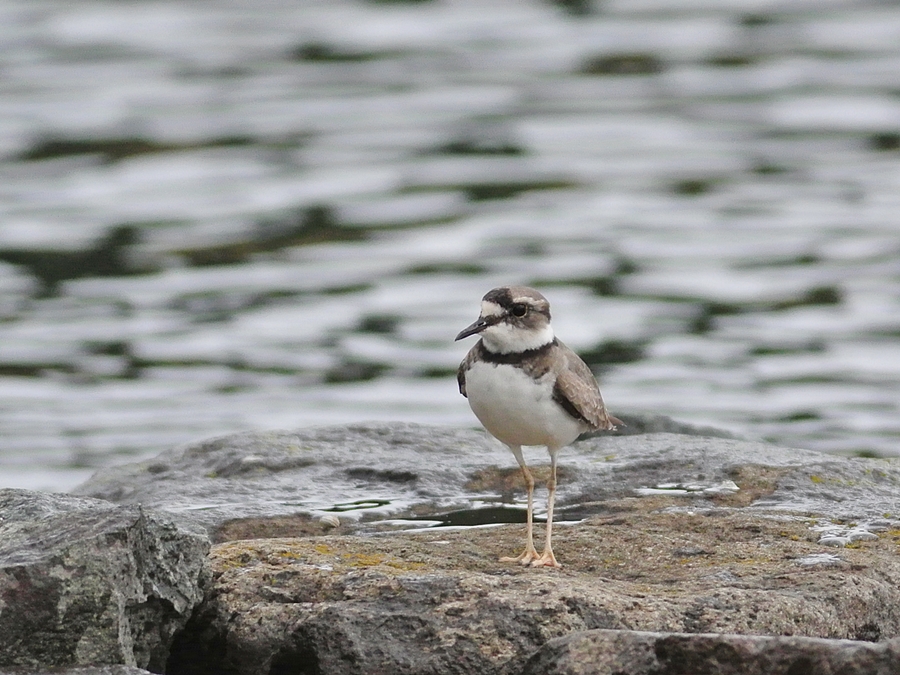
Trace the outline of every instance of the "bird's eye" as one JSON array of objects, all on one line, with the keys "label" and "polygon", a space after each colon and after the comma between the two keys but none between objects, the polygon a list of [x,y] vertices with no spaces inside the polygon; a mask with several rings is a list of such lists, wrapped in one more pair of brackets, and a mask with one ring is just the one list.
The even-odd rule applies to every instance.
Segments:
[{"label": "bird's eye", "polygon": [[526,315],[528,310],[527,305],[520,303],[512,305],[511,312],[515,317],[522,317]]}]

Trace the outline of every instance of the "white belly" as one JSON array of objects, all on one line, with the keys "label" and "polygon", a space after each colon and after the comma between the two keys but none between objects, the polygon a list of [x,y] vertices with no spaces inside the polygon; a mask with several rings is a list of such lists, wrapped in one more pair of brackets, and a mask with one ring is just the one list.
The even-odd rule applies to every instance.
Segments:
[{"label": "white belly", "polygon": [[508,445],[544,445],[556,448],[569,444],[589,427],[572,417],[552,399],[552,380],[545,379],[538,382],[518,368],[503,364],[496,365],[480,362],[474,364],[466,374],[466,391],[469,403],[476,416],[490,434]]}]

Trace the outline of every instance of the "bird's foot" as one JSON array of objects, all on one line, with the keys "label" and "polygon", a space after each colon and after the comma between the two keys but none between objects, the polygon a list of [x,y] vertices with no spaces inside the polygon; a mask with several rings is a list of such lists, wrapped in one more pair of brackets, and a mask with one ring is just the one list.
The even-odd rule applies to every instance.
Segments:
[{"label": "bird's foot", "polygon": [[536,550],[533,546],[528,546],[523,553],[518,556],[512,557],[501,557],[499,562],[516,562],[524,566],[531,565],[539,558],[539,556]]},{"label": "bird's foot", "polygon": [[562,566],[556,559],[552,549],[546,549],[543,553],[536,557],[528,563],[533,567],[548,567],[561,568]]}]

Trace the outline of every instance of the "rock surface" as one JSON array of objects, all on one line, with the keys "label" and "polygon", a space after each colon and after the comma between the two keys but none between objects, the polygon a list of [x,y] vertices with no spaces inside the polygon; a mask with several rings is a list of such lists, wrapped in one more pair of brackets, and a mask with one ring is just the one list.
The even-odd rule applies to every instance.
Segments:
[{"label": "rock surface", "polygon": [[[180,522],[205,526],[217,541],[258,536],[303,536],[322,533],[338,519],[346,530],[372,530],[371,523],[387,519],[435,518],[449,525],[523,521],[521,478],[510,452],[481,432],[395,423],[381,423],[306,429],[298,431],[237,434],[165,452],[150,461],[102,470],[76,490],[77,494],[167,511]],[[634,436],[600,436],[579,442],[561,452],[558,502],[561,518],[578,519],[601,511],[604,500],[634,495],[639,490],[683,491],[704,498],[731,480],[743,484],[735,499],[759,508],[818,513],[836,519],[881,520],[885,513],[900,517],[900,461],[848,458],[731,439],[663,433]],[[539,481],[549,459],[543,449],[525,450]],[[625,417],[629,426],[665,427],[658,418]],[[518,509],[508,508],[517,498]]]},{"label": "rock surface", "polygon": [[670,632],[795,635],[874,640],[900,635],[900,528],[822,558],[813,518],[744,509],[693,510],[694,498],[661,496],[608,501],[607,515],[559,528],[556,551],[565,566],[560,570],[532,569],[497,561],[521,546],[521,527],[508,525],[470,530],[432,530],[377,536],[336,536],[227,542],[213,547],[214,592],[173,647],[168,673],[361,673],[519,673],[530,655],[551,639],[577,631],[600,628]]},{"label": "rock surface", "polygon": [[173,634],[183,626],[202,597],[208,583],[207,556],[209,545],[204,535],[189,532],[136,506],[117,506],[104,501],[20,490],[0,489],[0,667],[17,666],[35,667],[104,664],[136,666],[161,672],[167,659]]},{"label": "rock surface", "polygon": [[550,641],[528,662],[523,675],[692,675],[896,675],[900,670],[900,639],[878,644],[807,638],[766,637],[754,636],[667,634],[629,631],[596,630],[572,634]]},{"label": "rock surface", "polygon": [[0,670],[0,675],[149,675],[149,671],[134,667],[121,665],[106,665],[102,666],[73,667],[69,668],[49,667],[17,668],[13,670]]},{"label": "rock surface", "polygon": [[[855,650],[845,643],[725,639],[711,647],[707,633],[885,641],[900,635],[900,461],[844,458],[732,439],[664,433],[588,438],[566,449],[561,457],[558,522],[553,542],[562,570],[530,569],[497,560],[522,548],[523,526],[508,524],[465,529],[434,526],[522,521],[522,484],[512,456],[479,432],[396,424],[362,424],[353,426],[236,435],[170,451],[149,462],[103,471],[79,489],[79,493],[162,510],[187,527],[204,526],[217,543],[209,554],[214,579],[205,599],[173,642],[165,669],[171,675],[268,673],[275,675],[478,673],[506,675],[540,671],[552,656],[559,672],[579,672],[580,650],[606,639],[622,646],[622,659],[654,647],[653,674],[694,672],[660,656],[659,645],[670,645],[704,665],[710,658],[740,659],[796,651],[801,674],[805,663],[833,664],[851,652],[859,658],[894,658],[893,644]],[[547,455],[540,449],[527,455],[539,480],[546,471]],[[614,630],[616,638],[597,638],[596,630]],[[670,634],[670,643],[641,631]]]}]

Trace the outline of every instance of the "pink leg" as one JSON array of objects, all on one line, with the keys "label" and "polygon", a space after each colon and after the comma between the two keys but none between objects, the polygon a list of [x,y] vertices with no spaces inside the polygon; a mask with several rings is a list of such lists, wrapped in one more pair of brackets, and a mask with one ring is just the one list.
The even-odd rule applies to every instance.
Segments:
[{"label": "pink leg", "polygon": [[559,448],[548,448],[551,460],[551,473],[547,484],[548,488],[548,500],[545,545],[542,553],[530,562],[531,566],[539,567],[541,566],[558,568],[562,566],[556,559],[552,549],[552,531],[553,515],[555,499],[557,468],[557,456]]},{"label": "pink leg", "polygon": [[501,557],[500,562],[517,562],[523,565],[528,565],[533,563],[539,557],[533,543],[533,501],[534,479],[525,462],[522,453],[521,446],[509,446],[519,465],[526,484],[527,496],[526,544],[524,552],[518,556],[512,557]]}]

